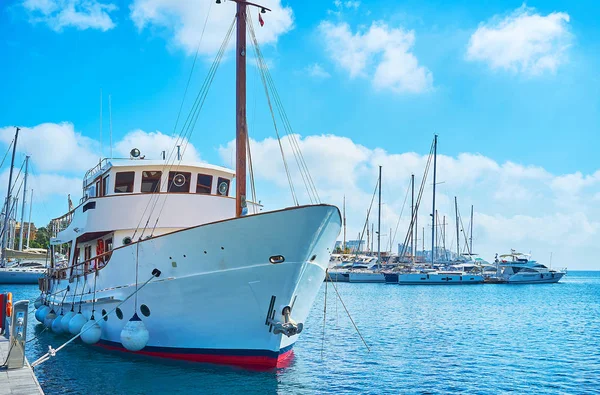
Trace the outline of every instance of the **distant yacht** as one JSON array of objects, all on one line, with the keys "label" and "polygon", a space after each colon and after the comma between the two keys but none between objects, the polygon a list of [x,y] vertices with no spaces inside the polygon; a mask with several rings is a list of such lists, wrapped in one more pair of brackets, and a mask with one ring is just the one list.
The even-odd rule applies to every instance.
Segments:
[{"label": "distant yacht", "polygon": [[500,255],[500,259],[496,258],[495,262],[498,268],[498,278],[507,282],[507,283],[524,284],[551,283],[557,283],[566,274],[566,270],[556,270],[550,269],[546,266],[534,260],[530,260],[530,255],[517,252],[512,249],[510,254],[506,254]]},{"label": "distant yacht", "polygon": [[17,251],[6,248],[6,254],[7,258],[17,258],[18,262],[10,264],[5,267],[0,267],[0,284],[38,284],[38,280],[46,273],[47,269],[45,262],[46,256],[46,249],[27,249],[23,251]]},{"label": "distant yacht", "polygon": [[418,273],[402,273],[398,274],[398,284],[403,285],[423,285],[427,284],[436,285],[450,285],[481,284],[485,281],[482,275],[455,271],[436,271],[427,272],[425,271]]}]

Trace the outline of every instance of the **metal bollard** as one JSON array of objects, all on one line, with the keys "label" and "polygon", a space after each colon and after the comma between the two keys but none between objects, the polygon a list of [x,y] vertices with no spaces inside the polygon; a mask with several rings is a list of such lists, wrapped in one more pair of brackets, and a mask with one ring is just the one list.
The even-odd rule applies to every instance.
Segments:
[{"label": "metal bollard", "polygon": [[12,319],[12,323],[10,327],[10,339],[9,356],[7,362],[8,369],[23,368],[25,361],[25,347],[27,323],[29,300],[23,300],[15,303],[13,307]]}]

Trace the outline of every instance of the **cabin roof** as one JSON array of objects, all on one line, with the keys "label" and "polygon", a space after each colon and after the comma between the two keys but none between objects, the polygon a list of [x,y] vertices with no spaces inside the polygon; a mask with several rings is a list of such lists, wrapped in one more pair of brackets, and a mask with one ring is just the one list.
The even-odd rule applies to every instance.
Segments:
[{"label": "cabin roof", "polygon": [[227,168],[206,163],[198,162],[185,162],[183,161],[178,164],[169,165],[166,161],[162,160],[133,159],[110,159],[109,162],[114,168],[121,167],[157,167],[155,166],[165,167],[165,170],[175,170],[179,167],[191,167],[200,168],[218,171],[232,175],[235,175],[235,171]]}]

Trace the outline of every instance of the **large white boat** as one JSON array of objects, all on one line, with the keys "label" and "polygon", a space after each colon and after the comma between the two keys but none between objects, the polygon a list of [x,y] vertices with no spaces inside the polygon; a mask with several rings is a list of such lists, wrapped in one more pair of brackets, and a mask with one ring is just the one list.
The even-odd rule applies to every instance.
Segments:
[{"label": "large white boat", "polygon": [[[43,299],[35,317],[56,332],[81,333],[82,340],[108,349],[132,352],[136,354],[182,360],[270,368],[290,356],[324,278],[334,244],[341,228],[341,216],[337,207],[323,204],[296,206],[275,211],[259,212],[258,205],[246,200],[246,169],[245,70],[245,42],[246,2],[237,3],[238,32],[244,31],[244,41],[237,44],[238,79],[236,172],[222,167],[182,161],[145,160],[135,148],[127,160],[104,159],[84,176],[83,197],[78,206],[53,222],[52,251],[68,251],[68,265],[60,269],[52,259],[51,275],[40,282]],[[230,188],[235,175],[235,197],[230,197]],[[84,326],[73,324],[83,319]]]},{"label": "large white boat", "polygon": [[495,262],[498,268],[498,278],[509,283],[518,284],[558,283],[566,273],[566,269],[558,270],[550,269],[546,266],[530,259],[531,255],[516,252],[512,249],[510,254],[506,254],[500,255],[500,259],[496,258]]}]

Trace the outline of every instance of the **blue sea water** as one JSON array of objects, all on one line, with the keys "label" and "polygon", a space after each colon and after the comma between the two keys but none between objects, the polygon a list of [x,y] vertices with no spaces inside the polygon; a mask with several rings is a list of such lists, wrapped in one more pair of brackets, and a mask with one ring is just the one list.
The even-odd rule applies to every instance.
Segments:
[{"label": "blue sea water", "polygon": [[[295,358],[289,367],[268,372],[258,372],[213,365],[170,363],[159,360],[139,359],[100,351],[74,342],[35,370],[46,394],[164,394],[168,393],[237,394],[303,394],[352,393],[371,394],[394,393],[418,394],[457,393],[489,394],[508,393],[563,394],[600,394],[600,272],[578,272],[572,271],[559,284],[527,285],[406,286],[378,284],[336,284],[339,293],[370,349],[365,347],[335,294],[333,284],[323,285],[305,329],[295,348]],[[30,363],[47,351],[48,345],[59,346],[67,339],[45,332],[26,346]],[[16,300],[27,298],[33,301],[38,295],[37,286],[0,286],[0,292],[12,291]],[[32,338],[41,329],[31,314],[28,338]],[[327,291],[327,307],[323,306]]]}]

